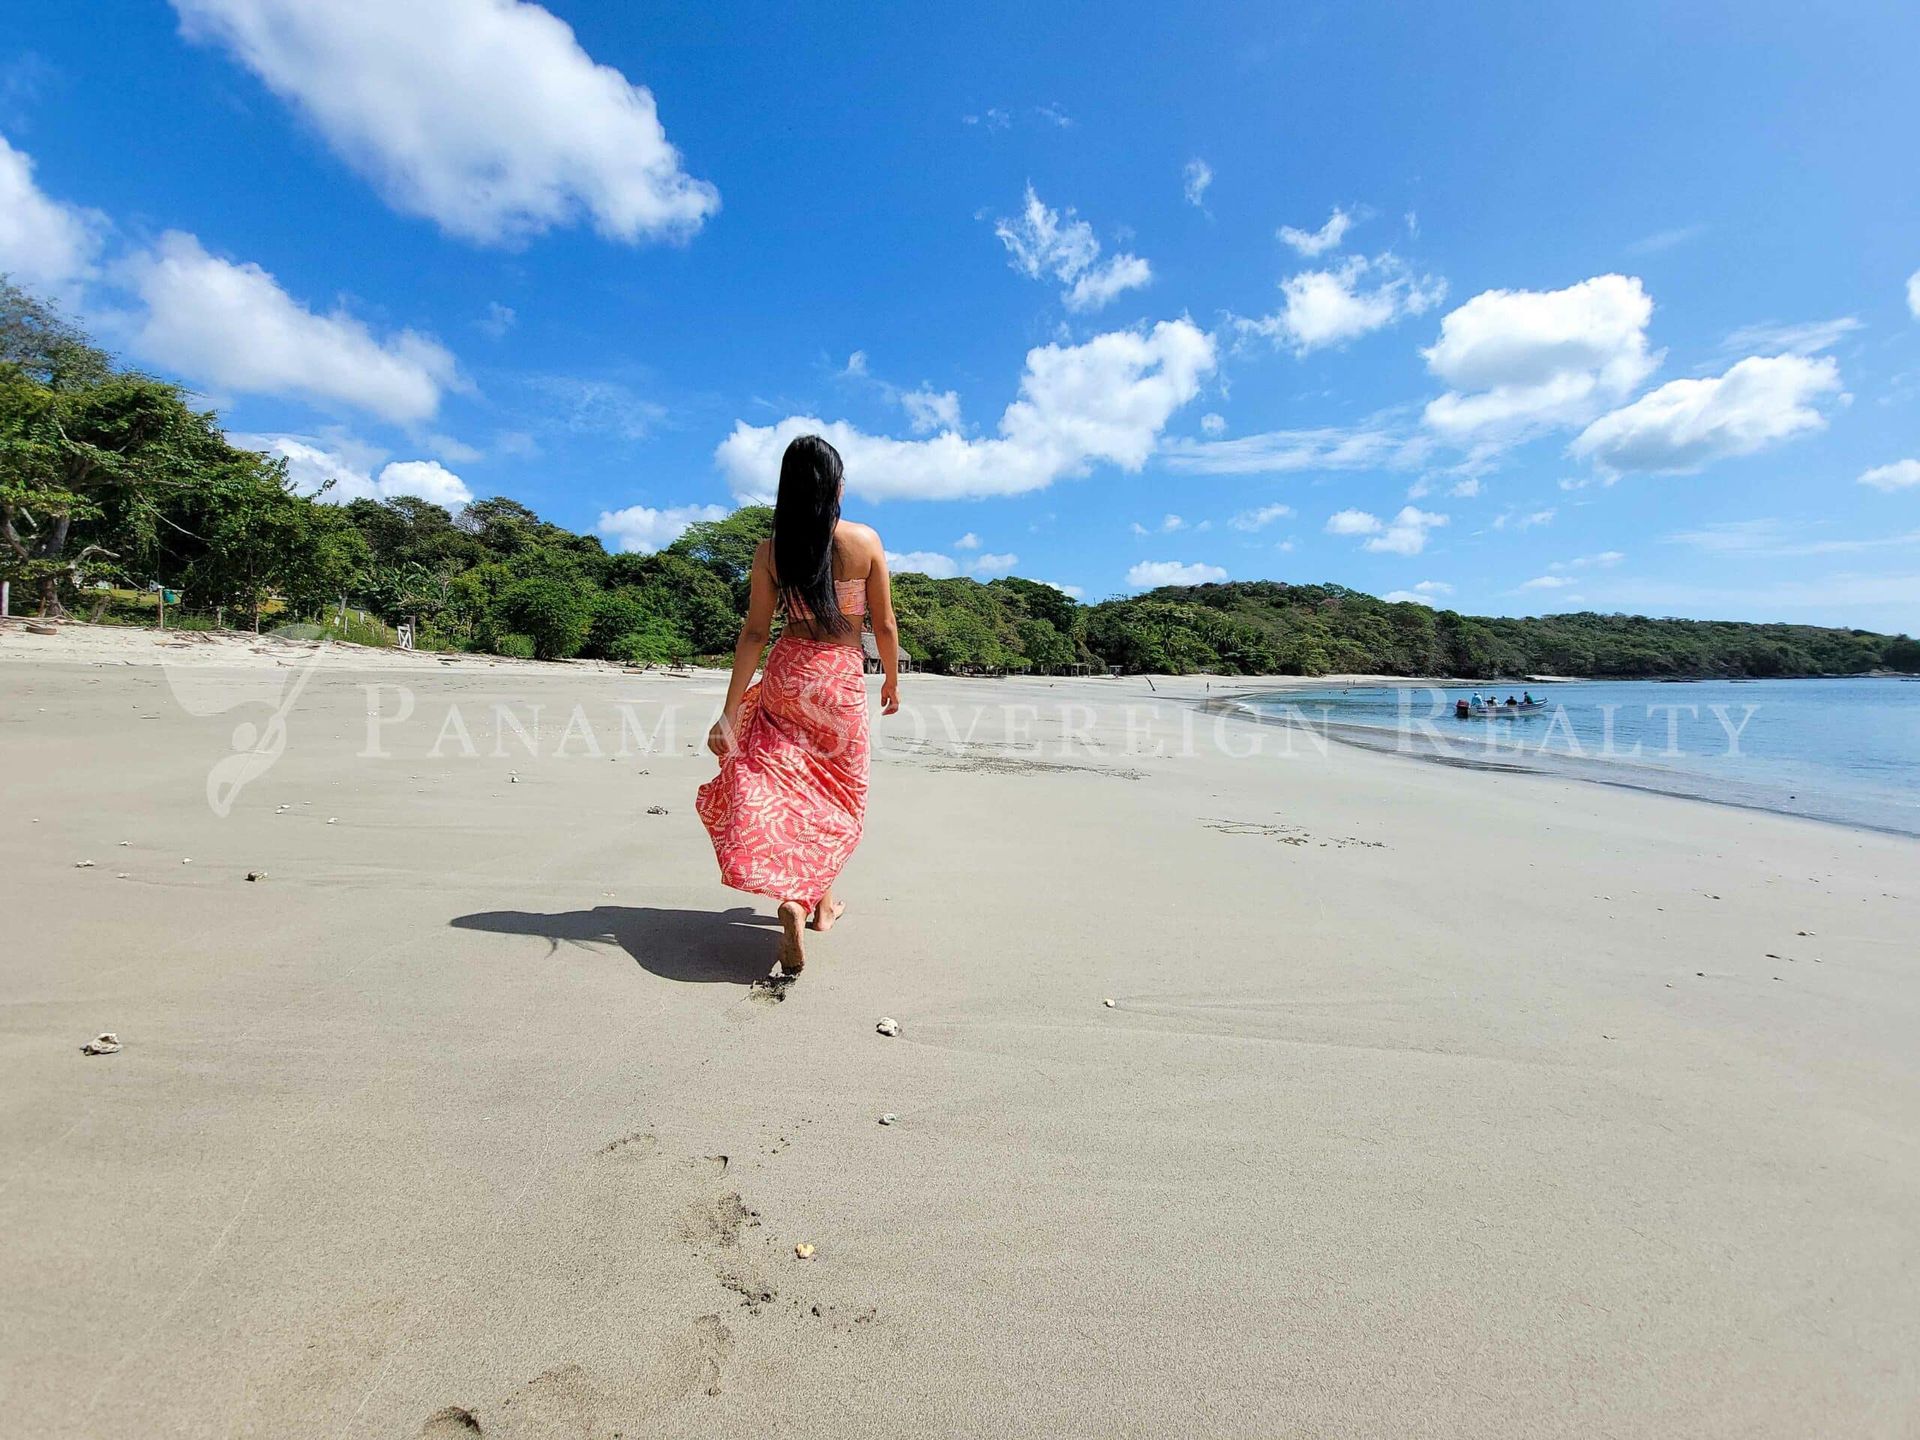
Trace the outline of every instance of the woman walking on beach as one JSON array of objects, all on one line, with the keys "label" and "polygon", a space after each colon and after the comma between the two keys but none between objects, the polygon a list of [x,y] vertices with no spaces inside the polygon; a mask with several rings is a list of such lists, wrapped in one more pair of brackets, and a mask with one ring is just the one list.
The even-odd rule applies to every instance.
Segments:
[{"label": "woman walking on beach", "polygon": [[[889,716],[898,710],[898,637],[884,550],[874,529],[839,519],[843,469],[838,451],[817,435],[793,440],[782,459],[772,539],[760,543],[752,564],[749,610],[739,633],[726,702],[707,739],[721,769],[697,794],[696,809],[712,840],[725,884],[777,900],[782,933],[778,971],[789,980],[804,968],[804,929],[826,931],[845,910],[832,886],[861,837],[868,788],[869,746],[861,617],[871,622],[884,674],[881,711]],[[786,621],[759,682],[750,684],[778,611]]]}]

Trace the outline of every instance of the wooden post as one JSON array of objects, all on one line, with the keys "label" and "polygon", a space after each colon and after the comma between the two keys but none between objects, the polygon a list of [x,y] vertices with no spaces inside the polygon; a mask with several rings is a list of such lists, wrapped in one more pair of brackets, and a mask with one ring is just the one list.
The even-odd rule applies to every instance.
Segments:
[{"label": "wooden post", "polygon": [[164,632],[166,628],[166,590],[163,583],[156,592],[158,611],[158,619],[159,629]]},{"label": "wooden post", "polygon": [[0,581],[0,617],[10,617],[10,581]]}]

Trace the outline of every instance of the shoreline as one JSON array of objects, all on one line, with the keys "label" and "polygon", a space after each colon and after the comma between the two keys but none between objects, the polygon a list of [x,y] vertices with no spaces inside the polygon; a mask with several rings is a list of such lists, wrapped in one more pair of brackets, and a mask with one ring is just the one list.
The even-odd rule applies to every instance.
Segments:
[{"label": "shoreline", "polygon": [[[1327,719],[1307,723],[1287,714],[1262,712],[1252,703],[1265,698],[1281,706],[1296,695],[1310,699],[1313,690],[1262,690],[1202,705],[1209,710],[1228,706],[1253,723],[1282,725],[1327,737],[1353,747],[1459,769],[1535,776],[1617,788],[1752,812],[1795,817],[1861,832],[1910,838],[1920,837],[1920,815],[1904,821],[1876,818],[1839,793],[1814,791],[1816,799],[1802,802],[1799,791],[1772,791],[1753,783],[1617,755],[1571,754],[1537,747],[1503,746],[1461,736],[1446,735],[1437,746],[1431,736],[1389,725]],[[1444,690],[1452,687],[1443,683],[1409,684],[1405,688]],[[1804,679],[1889,679],[1895,676],[1797,677]],[[1661,684],[1657,681],[1609,681],[1613,684]]]}]

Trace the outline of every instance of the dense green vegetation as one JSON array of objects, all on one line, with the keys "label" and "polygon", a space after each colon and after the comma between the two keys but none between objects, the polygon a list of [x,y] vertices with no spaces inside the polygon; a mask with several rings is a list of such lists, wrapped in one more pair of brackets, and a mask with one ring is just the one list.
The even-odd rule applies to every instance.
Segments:
[{"label": "dense green vegetation", "polygon": [[[106,584],[177,589],[196,613],[257,626],[261,617],[322,619],[352,605],[392,622],[414,621],[421,646],[543,658],[596,657],[643,664],[729,653],[744,609],[751,556],[771,527],[771,510],[754,506],[692,529],[657,555],[608,554],[596,538],[571,533],[504,497],[475,501],[456,514],[414,497],[340,504],[295,494],[280,461],[229,445],[213,414],[194,410],[176,387],[121,367],[40,301],[0,279],[0,573],[45,614],[65,614]],[[1013,577],[987,583],[901,574],[894,582],[903,643],[918,664],[945,671],[968,667],[1055,672],[1083,666],[1131,671],[1302,674],[1354,672],[1475,677],[1535,673],[1605,676],[1849,674],[1881,667],[1920,671],[1920,642],[1861,631],[1579,613],[1527,619],[1482,618],[1381,600],[1338,586],[1259,582],[1167,588],[1084,607],[1053,587]]]},{"label": "dense green vegetation", "polygon": [[1681,620],[1586,612],[1527,618],[1473,617],[1410,603],[1390,603],[1338,586],[1252,582],[1157,590],[1137,599],[1110,601],[1092,608],[1087,619],[1090,644],[1102,656],[1129,669],[1172,670],[1217,669],[1241,673],[1315,674],[1352,672],[1477,677],[1531,673],[1622,678],[1650,676],[1784,676],[1858,673],[1878,668],[1920,669],[1920,642],[1863,631],[1795,625]]}]

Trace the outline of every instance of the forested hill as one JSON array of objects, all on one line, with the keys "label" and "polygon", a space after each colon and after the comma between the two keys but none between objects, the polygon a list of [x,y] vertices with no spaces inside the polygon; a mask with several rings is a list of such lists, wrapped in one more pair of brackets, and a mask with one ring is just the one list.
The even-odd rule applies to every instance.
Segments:
[{"label": "forested hill", "polygon": [[1190,587],[1165,587],[1140,597],[1104,602],[1086,611],[1089,645],[1105,659],[1129,669],[1175,670],[1216,669],[1242,673],[1372,673],[1477,677],[1528,673],[1625,678],[1677,676],[1757,677],[1854,674],[1877,669],[1920,670],[1920,641],[1863,631],[1795,625],[1683,620],[1585,612],[1530,618],[1475,617],[1412,603],[1391,603],[1339,586],[1248,582]]},{"label": "forested hill", "polygon": [[[584,656],[648,663],[725,656],[735,642],[754,548],[771,530],[771,510],[752,506],[692,528],[659,554],[609,554],[597,538],[573,533],[502,497],[472,502],[456,514],[422,499],[298,495],[281,461],[231,445],[213,414],[194,410],[177,388],[121,366],[44,303],[0,279],[0,576],[13,582],[15,603],[109,619],[152,618],[151,586],[179,592],[187,621],[234,624],[329,619],[347,605],[416,624],[422,646],[549,658]],[[1378,673],[1477,677],[1537,673],[1606,676],[1851,674],[1881,668],[1920,672],[1920,642],[1859,631],[1583,614],[1526,619],[1480,618],[1378,599],[1338,586],[1252,582],[1157,590],[1086,606],[1048,585],[1016,578],[980,582],[901,573],[894,583],[903,643],[918,663],[936,669],[1211,671],[1248,674]]]}]

